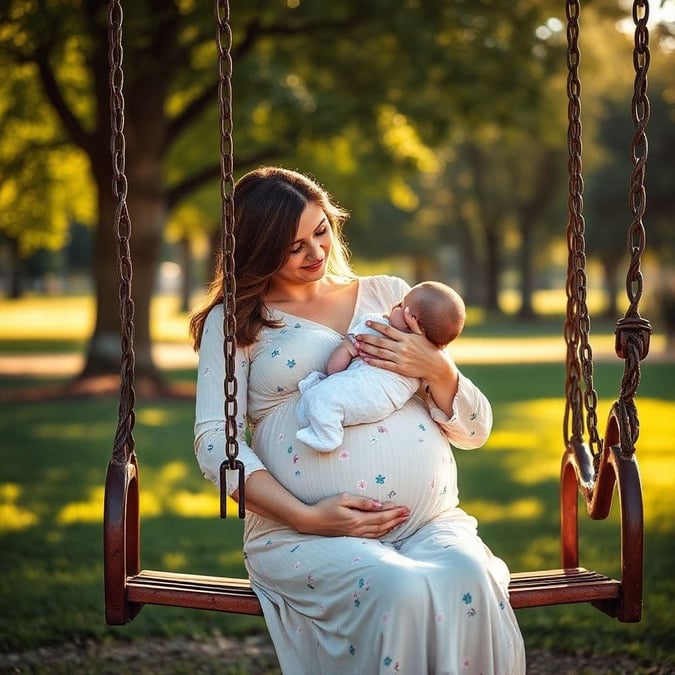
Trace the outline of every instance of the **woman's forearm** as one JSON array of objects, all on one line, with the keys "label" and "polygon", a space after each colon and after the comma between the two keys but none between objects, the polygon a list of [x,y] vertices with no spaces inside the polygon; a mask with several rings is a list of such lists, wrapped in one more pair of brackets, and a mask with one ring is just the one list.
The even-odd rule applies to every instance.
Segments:
[{"label": "woman's forearm", "polygon": [[[302,523],[306,520],[309,507],[283,487],[267,470],[258,470],[250,475],[245,484],[245,505],[246,509],[264,517],[293,528],[299,531],[302,529]],[[239,500],[238,490],[231,494],[235,501]]]},{"label": "woman's forearm", "polygon": [[438,367],[432,369],[424,378],[429,389],[429,392],[437,406],[441,410],[449,417],[452,416],[453,406],[454,400],[458,390],[459,380],[459,372],[454,362],[448,353],[439,350],[439,356]]}]

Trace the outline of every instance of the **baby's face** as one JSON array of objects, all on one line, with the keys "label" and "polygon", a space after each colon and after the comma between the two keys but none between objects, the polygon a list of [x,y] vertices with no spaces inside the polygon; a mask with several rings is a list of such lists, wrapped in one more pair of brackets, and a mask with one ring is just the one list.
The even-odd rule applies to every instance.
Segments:
[{"label": "baby's face", "polygon": [[391,325],[399,330],[408,331],[409,329],[404,317],[404,311],[407,305],[408,299],[408,294],[403,299],[403,300],[392,307],[389,316],[389,321]]}]

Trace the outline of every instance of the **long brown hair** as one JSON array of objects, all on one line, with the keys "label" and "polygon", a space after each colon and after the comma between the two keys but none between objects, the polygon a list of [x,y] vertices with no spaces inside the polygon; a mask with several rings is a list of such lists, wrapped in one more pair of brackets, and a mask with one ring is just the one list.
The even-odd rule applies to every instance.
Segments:
[{"label": "long brown hair", "polygon": [[[236,341],[239,346],[248,346],[254,342],[263,326],[280,327],[281,323],[270,319],[264,306],[264,298],[269,290],[271,279],[287,262],[301,216],[308,203],[314,202],[322,208],[332,228],[333,244],[327,262],[327,272],[346,278],[353,278],[354,274],[348,264],[348,254],[342,234],[342,225],[349,215],[335,204],[326,190],[306,175],[278,167],[262,167],[246,174],[236,183],[234,195],[235,211],[234,216],[236,297]],[[209,286],[205,303],[193,313],[190,322],[190,332],[195,350],[199,349],[206,317],[213,307],[223,302],[223,276],[222,251],[219,251],[215,274]]]}]

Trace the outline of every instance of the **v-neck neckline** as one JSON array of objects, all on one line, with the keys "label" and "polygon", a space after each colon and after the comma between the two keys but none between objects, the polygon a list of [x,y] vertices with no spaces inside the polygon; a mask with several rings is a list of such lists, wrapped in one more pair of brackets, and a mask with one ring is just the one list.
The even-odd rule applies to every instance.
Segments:
[{"label": "v-neck neckline", "polygon": [[357,291],[352,315],[344,333],[341,332],[327,325],[292,313],[275,307],[271,308],[271,311],[302,321],[315,325],[339,335],[345,335],[349,330],[359,312],[358,311],[361,300],[362,282],[362,278],[357,277]]}]

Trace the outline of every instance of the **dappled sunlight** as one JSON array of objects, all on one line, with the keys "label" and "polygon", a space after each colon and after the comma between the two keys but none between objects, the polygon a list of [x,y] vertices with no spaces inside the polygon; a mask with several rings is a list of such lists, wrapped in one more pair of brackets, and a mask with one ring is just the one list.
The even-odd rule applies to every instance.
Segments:
[{"label": "dappled sunlight", "polygon": [[140,503],[139,508],[142,517],[154,517],[162,515],[164,511],[161,499],[144,485],[144,486],[140,493]]},{"label": "dappled sunlight", "polygon": [[173,422],[170,411],[159,408],[144,408],[136,412],[136,420],[137,424],[152,427],[157,427],[169,425]]},{"label": "dappled sunlight", "polygon": [[[32,431],[33,436],[38,439],[56,439],[68,441],[78,441],[84,439],[93,440],[98,439],[105,440],[109,437],[110,431],[109,427],[103,424],[97,425],[86,423],[74,423],[70,424],[60,423],[54,423],[52,424],[36,424]],[[98,434],[96,428],[98,426]]]},{"label": "dappled sunlight", "polygon": [[61,525],[69,525],[75,523],[95,523],[101,521],[103,510],[103,500],[104,490],[103,486],[98,486],[90,490],[88,500],[84,501],[71,502],[65,505],[59,512],[56,517],[56,521]]},{"label": "dappled sunlight", "polygon": [[159,473],[158,477],[158,481],[170,488],[185,477],[188,473],[188,469],[185,462],[181,461],[174,461],[166,464]]},{"label": "dappled sunlight", "polygon": [[564,407],[562,399],[538,399],[502,406],[500,417],[486,447],[492,449],[508,452],[513,479],[522,484],[532,485],[550,479],[558,480],[560,470],[560,460],[564,450],[562,436],[562,418]]},{"label": "dappled sunlight", "polygon": [[35,513],[17,504],[22,492],[21,486],[13,483],[0,484],[0,533],[23,530],[28,528],[37,523],[39,519]]},{"label": "dappled sunlight", "polygon": [[186,517],[192,517],[209,518],[219,515],[220,505],[219,496],[215,490],[208,493],[193,493],[185,491],[179,491],[173,497],[170,504],[171,508],[176,514]]},{"label": "dappled sunlight", "polygon": [[188,562],[187,558],[183,553],[173,552],[163,554],[162,559],[162,564],[165,569],[178,570],[188,568]]},{"label": "dappled sunlight", "polygon": [[541,501],[533,498],[527,498],[514,501],[506,504],[493,502],[489,502],[484,500],[468,500],[462,502],[462,508],[475,517],[482,523],[500,522],[506,520],[533,520],[541,517],[544,512],[545,506]]},{"label": "dappled sunlight", "polygon": [[558,567],[560,559],[560,542],[558,532],[553,532],[550,536],[542,537],[540,536],[530,541],[524,540],[520,541],[520,551],[519,558],[521,562],[519,569],[513,569],[512,572],[545,569],[550,568],[552,560],[555,561],[554,565]]},{"label": "dappled sunlight", "polygon": [[637,403],[640,420],[640,434],[637,444],[636,457],[642,481],[645,516],[645,521],[649,528],[664,532],[675,532],[675,524],[673,520],[673,507],[675,503],[673,492],[675,485],[675,407],[672,402],[655,399],[638,399]]},{"label": "dappled sunlight", "polygon": [[[537,399],[503,406],[495,429],[485,449],[503,453],[513,481],[521,484],[533,485],[550,480],[558,481],[563,452],[562,425],[563,399]],[[641,433],[637,444],[636,457],[642,481],[646,528],[669,532],[675,529],[672,513],[674,503],[673,490],[675,483],[675,456],[673,449],[675,434],[675,408],[671,402],[658,399],[637,398],[637,403],[641,426]],[[608,400],[601,400],[597,407],[599,419],[599,433],[604,437],[606,421],[612,402]],[[475,513],[479,520],[487,521],[493,512],[488,507],[484,512],[476,508]],[[502,517],[510,517],[506,511]]]},{"label": "dappled sunlight", "polygon": [[229,551],[218,556],[218,562],[224,567],[238,565],[242,563],[244,559],[243,556],[243,551],[241,548],[237,548],[237,549]]}]

